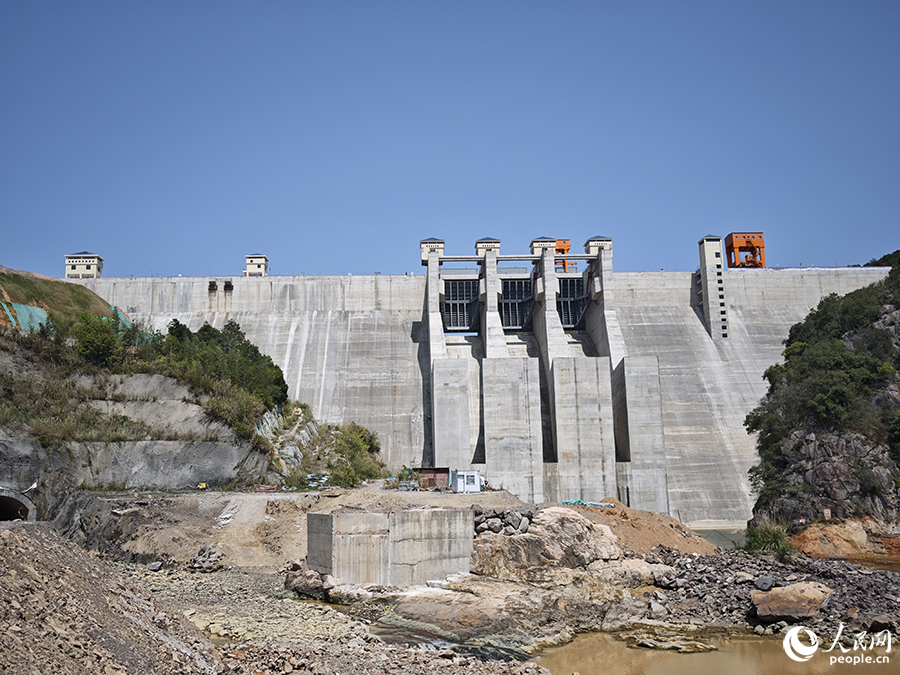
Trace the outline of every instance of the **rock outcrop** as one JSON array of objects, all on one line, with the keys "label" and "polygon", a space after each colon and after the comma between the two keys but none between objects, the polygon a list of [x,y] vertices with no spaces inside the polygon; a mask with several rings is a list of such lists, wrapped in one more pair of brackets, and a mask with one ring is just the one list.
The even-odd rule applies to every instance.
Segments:
[{"label": "rock outcrop", "polygon": [[832,520],[816,522],[791,538],[791,543],[798,549],[813,557],[859,560],[865,560],[875,562],[894,562],[900,558],[900,523],[889,523],[869,517],[841,520]]},{"label": "rock outcrop", "polygon": [[783,479],[793,489],[769,503],[757,506],[754,512],[754,521],[784,522],[791,523],[795,528],[822,518],[827,515],[833,518],[847,518],[857,516],[871,516],[881,521],[900,523],[900,493],[895,477],[900,476],[900,469],[887,447],[873,444],[863,436],[853,433],[808,433],[798,429],[782,444],[782,452],[787,464]]},{"label": "rock outcrop", "polygon": [[586,570],[599,561],[620,560],[622,551],[609,527],[592,522],[573,510],[560,507],[548,507],[538,512],[524,532],[508,525],[513,531],[506,534],[503,529],[482,531],[476,538],[470,570],[474,574],[507,580],[532,582],[545,581],[552,576],[546,568],[562,568]]}]

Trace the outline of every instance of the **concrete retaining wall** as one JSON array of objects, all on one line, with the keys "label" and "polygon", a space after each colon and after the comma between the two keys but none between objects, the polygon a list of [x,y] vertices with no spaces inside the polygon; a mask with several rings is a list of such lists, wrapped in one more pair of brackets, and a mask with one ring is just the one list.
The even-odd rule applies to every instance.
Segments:
[{"label": "concrete retaining wall", "polygon": [[307,565],[321,574],[330,574],[343,583],[406,586],[423,584],[427,581],[443,579],[453,573],[467,573],[473,548],[474,515],[470,509],[429,509],[376,513],[353,512],[325,514],[307,513]]}]

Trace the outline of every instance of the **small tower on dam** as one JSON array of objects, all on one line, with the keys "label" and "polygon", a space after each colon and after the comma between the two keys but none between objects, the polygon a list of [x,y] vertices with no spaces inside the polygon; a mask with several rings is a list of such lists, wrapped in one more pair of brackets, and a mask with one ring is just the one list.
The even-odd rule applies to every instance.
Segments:
[{"label": "small tower on dam", "polygon": [[697,275],[696,284],[699,302],[703,312],[705,325],[710,335],[714,340],[727,339],[729,334],[725,284],[723,272],[723,254],[721,238],[715,235],[707,235],[699,241],[700,266]]},{"label": "small tower on dam", "polygon": [[76,279],[99,278],[102,276],[102,272],[104,260],[101,256],[87,251],[83,251],[78,253],[70,254],[65,256],[65,279]]},{"label": "small tower on dam", "polygon": [[267,256],[260,254],[251,254],[245,256],[245,268],[243,272],[243,277],[265,277],[268,273],[268,266],[269,262]]}]

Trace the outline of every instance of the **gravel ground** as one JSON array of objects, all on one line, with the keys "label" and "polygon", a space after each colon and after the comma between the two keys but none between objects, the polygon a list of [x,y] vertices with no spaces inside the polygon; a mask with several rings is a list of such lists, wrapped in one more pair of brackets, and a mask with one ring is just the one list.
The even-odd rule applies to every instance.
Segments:
[{"label": "gravel ground", "polygon": [[340,649],[330,648],[312,648],[289,645],[264,647],[249,645],[233,645],[223,649],[224,662],[231,672],[244,673],[248,665],[259,675],[273,673],[316,673],[322,675],[373,675],[380,674],[407,675],[432,675],[436,671],[466,675],[550,675],[550,671],[533,663],[486,662],[461,656],[451,651],[427,651],[396,646],[377,645],[351,646]]},{"label": "gravel ground", "polygon": [[[751,591],[755,589],[766,590],[801,582],[819,582],[832,589],[835,593],[828,598],[817,615],[798,622],[816,630],[835,628],[842,622],[861,628],[872,626],[890,626],[895,631],[900,630],[900,573],[870,568],[841,561],[815,559],[798,552],[783,563],[769,556],[754,555],[740,550],[723,551],[711,556],[687,555],[679,551],[658,546],[648,559],[665,563],[677,570],[674,576],[660,580],[660,585],[666,590],[647,594],[648,603],[664,599],[665,612],[660,612],[660,617],[673,622],[687,622],[708,626],[743,626],[756,628],[761,625],[752,610]],[[769,634],[786,629],[787,622],[762,627],[761,633]]]},{"label": "gravel ground", "polygon": [[[143,565],[111,566],[60,537],[47,523],[0,524],[0,672],[4,675],[241,675],[273,675],[282,673],[423,675],[438,670],[466,675],[550,674],[536,664],[483,662],[447,651],[431,651],[371,643],[367,625],[328,607],[285,597],[280,576],[228,569],[208,574],[180,571],[150,573]],[[194,626],[218,619],[228,636],[254,642],[215,646]]]},{"label": "gravel ground", "polygon": [[325,646],[339,644],[361,644],[378,639],[370,635],[367,625],[325,605],[297,600],[295,594],[283,589],[283,577],[244,569],[224,569],[211,573],[190,572],[180,569],[151,572],[143,565],[116,563],[116,568],[133,583],[162,603],[171,611],[181,613],[200,629],[219,641],[242,641],[263,644],[292,642],[313,646]]}]

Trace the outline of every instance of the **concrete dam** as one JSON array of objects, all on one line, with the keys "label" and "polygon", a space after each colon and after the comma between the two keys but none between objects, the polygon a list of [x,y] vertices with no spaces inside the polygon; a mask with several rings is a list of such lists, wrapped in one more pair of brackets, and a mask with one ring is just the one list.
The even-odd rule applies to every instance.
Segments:
[{"label": "concrete dam", "polygon": [[756,462],[755,439],[746,433],[742,420],[766,392],[763,370],[779,360],[788,330],[830,293],[844,294],[884,278],[889,268],[730,269],[723,264],[722,239],[712,235],[699,241],[699,268],[693,272],[613,273],[612,240],[599,236],[586,241],[584,254],[557,254],[555,239],[534,239],[527,254],[501,254],[499,240],[478,240],[474,255],[445,255],[443,240],[422,240],[421,259],[427,274],[419,276],[96,278],[77,280],[136,320],[144,320],[162,332],[173,318],[197,331],[205,321],[218,328],[235,319],[248,338],[283,369],[292,399],[308,403],[319,422],[356,422],[377,431],[388,467],[441,467],[480,470],[492,486],[505,488],[527,501],[597,500],[613,495],[632,507],[667,513],[696,527],[742,526],[750,516],[753,501],[746,472]]}]

